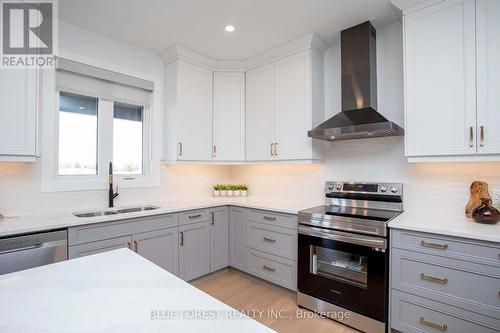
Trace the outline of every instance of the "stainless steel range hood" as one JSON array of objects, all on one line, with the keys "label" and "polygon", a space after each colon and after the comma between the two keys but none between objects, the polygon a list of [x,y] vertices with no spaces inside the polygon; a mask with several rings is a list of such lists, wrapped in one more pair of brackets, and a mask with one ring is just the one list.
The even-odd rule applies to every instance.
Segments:
[{"label": "stainless steel range hood", "polygon": [[404,134],[403,128],[388,120],[377,111],[376,44],[376,30],[369,21],[342,31],[341,36],[341,65],[342,111],[307,133],[310,138],[332,141],[358,139],[375,137],[400,136]]}]

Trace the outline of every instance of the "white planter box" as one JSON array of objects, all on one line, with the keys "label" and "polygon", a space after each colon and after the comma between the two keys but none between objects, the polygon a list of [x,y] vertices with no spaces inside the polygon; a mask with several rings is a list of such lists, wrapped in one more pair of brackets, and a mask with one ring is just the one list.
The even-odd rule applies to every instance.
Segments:
[{"label": "white planter box", "polygon": [[241,190],[240,193],[241,196],[245,196],[246,198],[247,194],[247,190]]},{"label": "white planter box", "polygon": [[214,198],[215,197],[219,197],[220,195],[220,190],[214,190],[213,193]]}]

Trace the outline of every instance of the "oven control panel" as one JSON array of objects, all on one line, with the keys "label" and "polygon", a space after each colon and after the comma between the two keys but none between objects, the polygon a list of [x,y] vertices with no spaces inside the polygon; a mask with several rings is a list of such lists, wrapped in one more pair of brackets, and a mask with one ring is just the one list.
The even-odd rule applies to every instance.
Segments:
[{"label": "oven control panel", "polygon": [[326,182],[325,189],[325,193],[361,193],[370,194],[393,195],[401,195],[403,185],[399,183],[377,183],[355,182],[349,182],[332,181]]}]

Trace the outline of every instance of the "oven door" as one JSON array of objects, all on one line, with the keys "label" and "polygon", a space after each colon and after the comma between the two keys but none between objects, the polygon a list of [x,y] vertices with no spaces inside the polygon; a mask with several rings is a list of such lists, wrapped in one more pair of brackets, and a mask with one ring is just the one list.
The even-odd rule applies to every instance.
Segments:
[{"label": "oven door", "polygon": [[388,261],[387,240],[382,238],[335,231],[307,226],[300,225],[298,240],[298,290],[308,295],[350,310],[382,322],[388,321],[386,311],[388,275]]}]

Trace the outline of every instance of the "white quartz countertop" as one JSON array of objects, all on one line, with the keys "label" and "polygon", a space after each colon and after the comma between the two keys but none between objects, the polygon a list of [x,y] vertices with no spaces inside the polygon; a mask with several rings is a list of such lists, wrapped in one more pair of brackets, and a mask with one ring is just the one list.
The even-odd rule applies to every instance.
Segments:
[{"label": "white quartz countertop", "polygon": [[121,249],[104,253],[48,265],[0,276],[0,332],[34,333],[121,332],[197,332],[275,332],[258,322],[246,316],[127,249]]},{"label": "white quartz countertop", "polygon": [[477,240],[495,242],[500,243],[500,223],[494,224],[484,224],[476,223],[468,219],[464,216],[455,216],[435,215],[422,213],[404,212],[388,223],[390,228],[431,233],[447,236],[453,236]]},{"label": "white quartz countertop", "polygon": [[[154,205],[161,208],[158,209],[133,213],[118,214],[98,217],[86,218],[80,218],[73,216],[72,211],[65,211],[18,216],[8,216],[0,221],[0,237],[22,234],[54,229],[71,227],[83,225],[111,221],[132,218],[164,214],[193,210],[210,208],[225,205],[232,205],[255,209],[266,210],[290,214],[297,214],[299,210],[321,205],[321,202],[310,203],[304,202],[281,201],[273,199],[249,197],[231,198],[210,198],[187,201],[155,202],[141,202],[136,205]],[[108,209],[107,207],[97,207],[91,210],[99,210]],[[127,208],[131,206],[118,206],[113,209]]]}]

